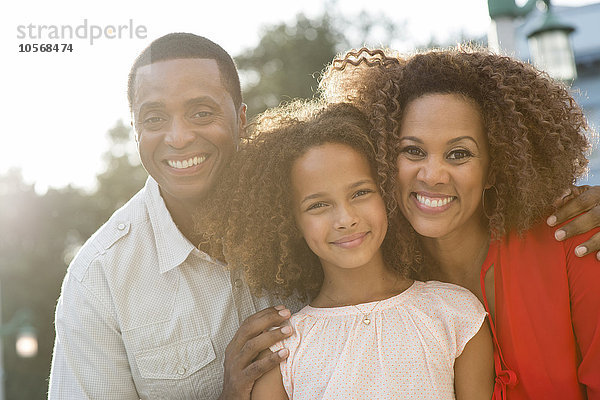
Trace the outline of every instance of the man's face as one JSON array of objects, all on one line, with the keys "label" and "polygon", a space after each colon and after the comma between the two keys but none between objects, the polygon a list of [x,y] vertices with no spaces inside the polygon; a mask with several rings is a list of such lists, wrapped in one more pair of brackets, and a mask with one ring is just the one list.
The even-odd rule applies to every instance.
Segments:
[{"label": "man's face", "polygon": [[245,106],[237,111],[230,95],[222,84],[217,63],[214,59],[176,59],[163,61],[140,67],[137,71],[134,89],[133,109],[138,137],[138,148],[143,166],[158,183],[167,205],[180,202],[196,202],[209,192],[234,153],[239,134],[246,121]]}]

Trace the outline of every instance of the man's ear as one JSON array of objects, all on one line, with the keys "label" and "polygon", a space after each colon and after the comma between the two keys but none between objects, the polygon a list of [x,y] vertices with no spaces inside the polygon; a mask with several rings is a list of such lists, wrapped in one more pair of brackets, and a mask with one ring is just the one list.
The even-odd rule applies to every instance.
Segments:
[{"label": "man's ear", "polygon": [[238,113],[239,115],[239,119],[240,129],[244,130],[246,128],[247,120],[246,111],[247,113],[247,106],[245,103],[241,103],[241,105]]},{"label": "man's ear", "polygon": [[238,116],[237,137],[235,138],[236,146],[236,152],[239,147],[240,139],[246,137],[246,133],[247,115],[246,117],[247,106],[245,103],[241,103],[241,105],[238,111]]},{"label": "man's ear", "polygon": [[136,145],[139,145],[139,132],[137,131],[135,123],[134,124],[135,118],[133,112],[130,112],[130,118],[131,116],[130,123],[130,124],[132,128]]}]

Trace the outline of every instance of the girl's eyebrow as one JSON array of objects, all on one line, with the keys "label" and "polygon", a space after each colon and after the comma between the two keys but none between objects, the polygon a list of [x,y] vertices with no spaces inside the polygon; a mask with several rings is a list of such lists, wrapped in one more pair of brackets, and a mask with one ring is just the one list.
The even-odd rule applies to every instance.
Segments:
[{"label": "girl's eyebrow", "polygon": [[365,184],[374,184],[375,182],[371,179],[365,179],[358,181],[350,185],[349,186],[350,189],[361,186]]},{"label": "girl's eyebrow", "polygon": [[[365,184],[375,184],[374,180],[370,179],[364,179],[353,183],[348,186],[349,190],[350,189],[361,186]],[[308,195],[301,200],[300,204],[302,204],[307,201],[322,197],[326,195],[326,193],[322,192],[319,192]]]},{"label": "girl's eyebrow", "polygon": [[302,204],[307,201],[317,198],[319,198],[325,195],[326,194],[322,192],[318,192],[309,195],[305,197],[301,200],[300,204]]}]

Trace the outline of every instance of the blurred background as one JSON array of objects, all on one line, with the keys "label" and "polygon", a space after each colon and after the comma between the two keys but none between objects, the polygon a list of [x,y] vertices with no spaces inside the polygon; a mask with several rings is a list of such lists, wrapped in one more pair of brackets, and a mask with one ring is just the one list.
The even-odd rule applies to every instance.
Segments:
[{"label": "blurred background", "polygon": [[[600,2],[587,0],[484,0],[428,1],[400,0],[342,1],[308,0],[297,2],[263,0],[243,3],[223,0],[218,4],[172,0],[158,6],[136,1],[126,2],[111,0],[95,4],[74,1],[22,2],[0,15],[0,30],[3,59],[1,108],[4,112],[1,131],[0,170],[0,399],[45,399],[54,337],[53,314],[66,268],[84,241],[142,186],[147,176],[139,162],[133,139],[126,96],[127,75],[136,55],[154,39],[170,32],[184,31],[206,36],[223,46],[236,59],[242,80],[244,95],[251,116],[291,98],[314,96],[320,71],[337,53],[366,44],[408,51],[472,41],[533,63],[568,85],[596,130],[600,122]],[[37,38],[36,26],[82,26],[128,25],[145,28],[145,37],[100,38],[91,43],[89,38]],[[19,51],[21,44],[72,43],[73,52],[29,53]],[[590,173],[583,183],[600,184],[600,158],[592,151]],[[20,37],[18,27],[33,25],[33,36]]]}]

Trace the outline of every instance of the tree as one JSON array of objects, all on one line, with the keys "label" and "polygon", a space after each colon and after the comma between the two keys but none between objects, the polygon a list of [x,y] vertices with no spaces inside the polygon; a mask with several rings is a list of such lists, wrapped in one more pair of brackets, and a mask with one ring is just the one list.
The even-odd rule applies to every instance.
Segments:
[{"label": "tree", "polygon": [[236,61],[239,67],[241,75],[246,78],[247,84],[244,88],[244,95],[250,113],[258,113],[263,111],[267,108],[276,106],[283,101],[288,101],[295,98],[311,98],[316,90],[316,77],[336,53],[336,46],[343,38],[333,27],[327,14],[318,21],[311,21],[303,15],[299,15],[294,25],[280,24],[265,31],[258,46],[237,57]]},{"label": "tree", "polygon": [[109,149],[105,154],[106,170],[98,175],[98,189],[90,194],[70,186],[59,189],[51,189],[43,196],[36,194],[32,185],[25,184],[19,171],[14,170],[0,177],[0,294],[2,302],[2,325],[9,323],[17,314],[27,311],[32,312],[32,323],[38,338],[38,355],[30,359],[19,358],[15,350],[15,332],[3,335],[5,386],[6,399],[44,399],[46,396],[54,338],[54,310],[67,266],[86,239],[119,207],[143,186],[147,175],[141,166],[133,149],[129,146],[131,130],[120,121],[108,133],[110,144]]},{"label": "tree", "polygon": [[106,167],[105,171],[97,175],[98,186],[94,196],[94,201],[97,207],[101,209],[107,218],[117,209],[124,205],[131,197],[135,193],[142,188],[148,175],[141,165],[138,155],[133,145],[132,128],[125,126],[120,119],[111,130],[107,131],[110,143],[109,149],[103,156]]},{"label": "tree", "polygon": [[249,115],[255,115],[269,108],[296,98],[311,99],[316,93],[318,79],[322,71],[332,60],[336,54],[352,47],[360,47],[366,44],[379,45],[401,37],[399,30],[404,24],[397,24],[384,15],[373,15],[362,11],[358,16],[350,17],[335,14],[335,1],[326,2],[327,11],[315,19],[310,19],[300,13],[292,24],[283,23],[266,28],[258,45],[235,58],[243,81],[244,100],[249,107]]}]

